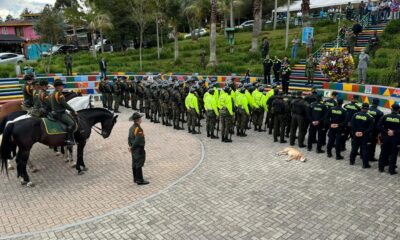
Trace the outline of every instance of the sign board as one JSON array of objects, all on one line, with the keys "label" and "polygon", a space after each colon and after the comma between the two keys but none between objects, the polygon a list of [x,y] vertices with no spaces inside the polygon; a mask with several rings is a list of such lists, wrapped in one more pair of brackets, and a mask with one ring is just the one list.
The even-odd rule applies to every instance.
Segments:
[{"label": "sign board", "polygon": [[309,36],[313,38],[314,38],[314,28],[312,27],[304,27],[302,30],[302,44],[306,44]]},{"label": "sign board", "polygon": [[367,94],[372,94],[372,86],[370,85],[365,85],[365,88],[364,93]]}]

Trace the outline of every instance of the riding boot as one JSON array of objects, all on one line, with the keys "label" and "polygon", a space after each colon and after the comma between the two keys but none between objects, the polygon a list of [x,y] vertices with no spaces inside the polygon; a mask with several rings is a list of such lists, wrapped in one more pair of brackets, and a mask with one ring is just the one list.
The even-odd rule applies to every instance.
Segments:
[{"label": "riding boot", "polygon": [[67,132],[67,137],[66,144],[69,145],[75,145],[74,135],[74,131],[73,127],[68,127]]}]

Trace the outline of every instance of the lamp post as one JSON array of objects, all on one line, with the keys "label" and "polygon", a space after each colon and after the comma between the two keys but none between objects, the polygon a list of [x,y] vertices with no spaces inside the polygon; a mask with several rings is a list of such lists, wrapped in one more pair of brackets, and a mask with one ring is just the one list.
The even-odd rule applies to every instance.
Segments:
[{"label": "lamp post", "polygon": [[290,0],[288,0],[287,8],[287,12],[286,27],[286,32],[285,47],[285,51],[288,47],[289,39],[288,40],[289,31],[290,15]]}]

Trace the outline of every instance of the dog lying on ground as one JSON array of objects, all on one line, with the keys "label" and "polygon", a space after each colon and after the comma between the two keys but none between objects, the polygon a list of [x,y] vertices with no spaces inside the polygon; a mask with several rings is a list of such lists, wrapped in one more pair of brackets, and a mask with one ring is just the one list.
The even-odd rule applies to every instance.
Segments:
[{"label": "dog lying on ground", "polygon": [[296,149],[291,147],[288,147],[283,150],[278,152],[277,155],[279,156],[284,155],[288,155],[287,161],[296,160],[303,162],[307,161],[306,160],[306,158],[303,153]]}]

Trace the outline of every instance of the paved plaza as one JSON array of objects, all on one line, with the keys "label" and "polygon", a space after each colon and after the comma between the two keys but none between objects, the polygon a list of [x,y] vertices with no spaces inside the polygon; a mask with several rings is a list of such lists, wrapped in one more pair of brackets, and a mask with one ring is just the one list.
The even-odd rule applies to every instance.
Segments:
[{"label": "paved plaza", "polygon": [[400,239],[400,177],[377,171],[377,163],[372,163],[372,169],[361,169],[361,160],[357,159],[355,167],[348,164],[349,151],[345,152],[346,159],[341,161],[327,158],[325,154],[321,155],[303,150],[307,158],[306,162],[286,162],[284,157],[278,157],[275,153],[288,145],[273,143],[271,135],[250,130],[246,138],[233,137],[233,143],[228,144],[206,138],[204,126],[201,135],[193,135],[157,124],[149,123],[146,119],[143,125],[146,136],[147,161],[143,172],[151,184],[144,187],[132,184],[130,155],[127,150],[127,132],[131,123],[127,121],[130,111],[122,107],[122,113],[110,138],[103,140],[93,132],[85,151],[86,161],[89,170],[83,177],[78,174],[46,147],[37,145],[30,156],[40,168],[40,172],[31,174],[32,179],[37,185],[34,189],[20,186],[15,177],[15,172],[11,172],[9,180],[4,174],[0,179],[0,239],[14,238],[21,239],[306,239]]}]

